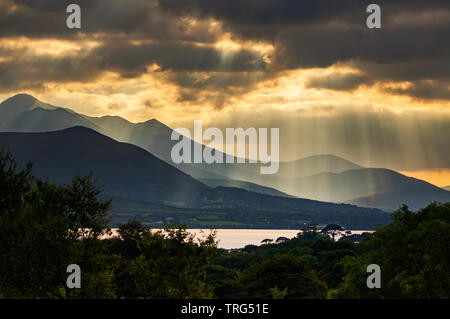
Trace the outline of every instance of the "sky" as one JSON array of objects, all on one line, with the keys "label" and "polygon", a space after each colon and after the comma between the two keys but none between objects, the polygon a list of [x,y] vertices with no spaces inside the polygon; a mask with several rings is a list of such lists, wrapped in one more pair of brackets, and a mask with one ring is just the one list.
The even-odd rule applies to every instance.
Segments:
[{"label": "sky", "polygon": [[[28,93],[47,103],[68,107],[90,116],[117,115],[136,123],[155,118],[173,128],[184,127],[191,128],[194,120],[202,120],[204,127],[280,128],[280,158],[285,161],[316,154],[335,154],[365,166],[396,169],[408,175],[422,178],[441,186],[450,185],[450,9],[448,1],[392,0],[388,1],[332,0],[299,1],[281,0],[70,0],[0,0],[0,101],[18,93]],[[380,4],[382,25],[381,29],[367,29],[366,24],[366,6],[371,3]],[[66,6],[76,2],[81,8],[81,30],[67,29],[66,24]]]}]

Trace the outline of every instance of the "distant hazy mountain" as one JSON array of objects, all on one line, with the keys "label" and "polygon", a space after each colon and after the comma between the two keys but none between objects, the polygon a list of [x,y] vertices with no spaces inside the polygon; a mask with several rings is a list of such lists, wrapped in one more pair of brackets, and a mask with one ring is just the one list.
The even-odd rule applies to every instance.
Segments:
[{"label": "distant hazy mountain", "polygon": [[339,173],[322,173],[307,177],[289,180],[287,179],[275,179],[272,183],[276,188],[299,197],[335,202],[345,202],[370,207],[375,207],[385,209],[396,209],[402,204],[408,204],[411,208],[415,209],[423,207],[432,201],[450,201],[450,192],[446,191],[427,182],[410,177],[405,176],[392,170],[376,168],[367,168],[365,169],[351,170]]},{"label": "distant hazy mountain", "polygon": [[[77,113],[71,110],[46,104],[27,94],[19,94],[8,99],[0,104],[0,131],[29,132],[44,132],[58,130],[75,126],[84,126],[90,128],[119,141],[131,143],[143,148],[195,178],[230,179],[254,182],[258,180],[260,173],[260,164],[174,164],[171,160],[171,149],[178,142],[170,140],[173,130],[155,119],[140,123],[132,123],[118,116],[91,117]],[[336,173],[351,169],[362,168],[358,165],[333,155],[317,155],[294,161],[280,163],[279,172],[274,176],[291,178],[308,176],[323,172],[332,172]]]},{"label": "distant hazy mountain", "polygon": [[449,186],[441,187],[444,189],[448,191],[450,191],[450,184]]},{"label": "distant hazy mountain", "polygon": [[326,154],[320,155],[311,156],[301,159],[289,162],[284,162],[280,163],[280,169],[277,175],[279,177],[286,177],[290,178],[295,177],[305,177],[325,172],[336,173],[344,172],[344,171],[363,168],[363,167],[340,157],[333,155]]},{"label": "distant hazy mountain", "polygon": [[273,196],[288,197],[294,198],[294,196],[281,192],[273,188],[263,186],[253,183],[241,181],[226,179],[197,179],[210,187],[220,187],[218,186],[226,187],[230,187],[239,188],[254,192]]},{"label": "distant hazy mountain", "polygon": [[359,207],[352,205],[327,203],[312,200],[265,195],[237,188],[220,187],[212,188],[207,186],[135,145],[118,142],[95,131],[82,127],[75,127],[60,131],[39,133],[0,133],[0,148],[12,151],[16,159],[22,164],[29,160],[34,161],[34,171],[37,176],[51,179],[59,183],[68,183],[74,175],[85,175],[92,172],[99,182],[99,186],[107,195],[119,198],[123,201],[128,200],[146,203],[152,207],[153,204],[202,209],[201,214],[217,213],[228,216],[237,222],[249,214],[284,214],[287,218],[302,214],[305,221],[312,220],[330,221],[337,220],[346,220],[346,224],[368,225],[372,227],[377,223],[386,223],[389,217],[379,210]]},{"label": "distant hazy mountain", "polygon": [[[257,181],[260,175],[261,163],[253,164],[246,163],[244,164],[233,163],[235,164],[174,164],[171,159],[171,153],[172,147],[178,142],[170,140],[173,130],[164,124],[154,119],[146,122],[133,124],[119,117],[111,117],[109,116],[98,118],[83,116],[100,127],[105,134],[120,141],[125,141],[139,146],[149,151],[156,156],[164,160],[196,178],[227,179],[250,181]],[[331,172],[338,173],[346,170],[362,168],[361,166],[334,155],[316,155],[293,161],[279,163],[279,172],[273,176],[291,178],[308,176],[323,172]],[[192,155],[194,146],[197,142],[192,142]],[[225,159],[225,154],[219,152]]]},{"label": "distant hazy mountain", "polygon": [[432,201],[443,202],[450,202],[450,191],[441,190],[443,191],[429,189],[425,190],[419,187],[406,190],[402,190],[376,194],[353,199],[354,200],[346,201],[353,204],[379,208],[388,211],[397,209],[403,204],[407,204],[409,208],[416,210],[424,207]]}]

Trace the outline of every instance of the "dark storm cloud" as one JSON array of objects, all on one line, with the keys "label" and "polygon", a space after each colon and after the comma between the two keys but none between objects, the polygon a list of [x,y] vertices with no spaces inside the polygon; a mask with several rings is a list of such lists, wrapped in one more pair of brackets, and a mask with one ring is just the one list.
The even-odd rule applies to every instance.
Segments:
[{"label": "dark storm cloud", "polygon": [[[208,26],[200,23],[190,32],[178,17],[170,16],[161,12],[156,6],[156,0],[85,0],[71,1],[49,0],[40,1],[24,0],[0,0],[0,37],[23,36],[37,38],[47,38],[76,39],[80,33],[86,37],[101,33],[107,38],[113,38],[119,35],[125,35],[130,39],[152,39],[160,41],[191,41],[212,43],[215,39],[215,35],[208,33]],[[74,1],[81,7],[82,19],[82,31],[71,30],[66,27],[66,19],[68,15],[65,8]]]},{"label": "dark storm cloud", "polygon": [[161,71],[169,70],[176,73],[180,72],[179,79],[175,76],[174,81],[187,87],[194,87],[193,78],[182,79],[187,72],[222,72],[221,76],[215,76],[201,86],[208,86],[216,82],[216,88],[221,84],[225,85],[240,84],[245,84],[239,75],[227,76],[226,73],[232,73],[260,71],[264,70],[265,64],[261,57],[255,52],[244,50],[236,51],[232,59],[222,56],[221,52],[209,47],[200,47],[188,44],[174,43],[131,45],[127,42],[120,43],[106,43],[90,51],[81,52],[77,55],[67,56],[36,55],[25,50],[0,49],[5,61],[0,61],[0,82],[4,90],[16,87],[21,88],[34,88],[45,82],[82,82],[92,80],[101,75],[103,71],[114,71],[127,78],[137,77],[147,72],[147,67],[155,63],[159,66]]},{"label": "dark storm cloud", "polygon": [[[79,42],[92,36],[97,41],[101,41],[101,45],[88,52],[81,52],[77,55],[63,56],[58,57],[32,54],[24,49],[0,49],[0,56],[7,59],[0,62],[0,81],[3,90],[15,88],[20,89],[41,87],[48,81],[62,82],[95,80],[104,71],[118,72],[121,76],[130,78],[139,76],[146,72],[149,65],[157,64],[161,71],[186,72],[251,72],[264,70],[265,64],[259,53],[248,50],[239,50],[226,56],[212,46],[197,46],[198,43],[210,44],[215,42],[217,35],[208,31],[210,27],[209,23],[198,20],[194,26],[186,25],[181,18],[163,14],[156,6],[156,1],[130,0],[126,1],[116,0],[100,0],[96,1],[84,0],[77,1],[82,10],[82,32],[66,29],[65,22],[67,15],[64,8],[73,1],[59,1],[0,0],[0,36],[4,38],[19,36],[25,36],[33,38],[55,38]],[[227,77],[245,85],[236,75]],[[215,82],[230,85],[230,79]],[[130,43],[135,40],[145,41],[139,45]],[[174,81],[178,81],[177,76],[173,76]]]},{"label": "dark storm cloud", "polygon": [[[319,30],[311,29],[304,29],[288,32],[279,36],[276,60],[278,67],[292,69],[304,67],[328,67],[337,63],[346,63],[355,66],[366,74],[365,78],[352,80],[361,80],[366,83],[373,83],[379,81],[423,81],[427,80],[450,81],[450,42],[448,38],[450,31],[450,26],[430,26],[422,28],[416,27],[377,31],[369,30],[355,30],[351,32],[324,28]],[[441,99],[448,99],[448,92],[445,86],[439,85],[432,90],[414,89],[398,92],[420,98],[424,98],[432,92]],[[345,86],[338,85],[345,79],[341,79],[336,82],[327,82],[325,78],[320,85],[309,83],[310,86],[321,87],[340,90],[345,89]],[[346,82],[350,84],[347,89],[353,89],[352,81],[348,78]]]},{"label": "dark storm cloud", "polygon": [[[267,27],[271,25],[314,24],[335,20],[342,20],[359,23],[361,18],[367,16],[366,7],[375,1],[367,0],[313,0],[276,0],[216,0],[212,1],[196,0],[159,0],[157,5],[167,11],[179,15],[196,14],[200,16],[210,16],[225,22],[231,26],[258,26]],[[384,14],[388,17],[403,10],[420,11],[434,8],[439,9],[448,9],[448,3],[444,0],[379,0],[375,2],[385,9]]]},{"label": "dark storm cloud", "polygon": [[[322,12],[321,9],[322,4],[318,1],[288,1],[246,0],[242,1],[226,0],[207,1],[195,0],[163,0],[159,2],[159,6],[168,11],[178,14],[194,13],[203,16],[212,16],[220,20],[224,20],[232,24],[257,25],[265,25],[273,23],[287,23],[307,20],[311,20]],[[330,2],[335,7],[339,7]]]},{"label": "dark storm cloud", "polygon": [[[352,64],[368,76],[360,81],[367,83],[379,81],[414,81],[416,89],[399,92],[422,98],[429,92],[446,99],[447,94],[445,85],[438,85],[434,91],[423,89],[423,81],[431,80],[449,82],[450,30],[449,20],[439,21],[428,19],[426,23],[419,23],[419,16],[425,12],[440,12],[439,17],[450,16],[447,0],[383,0],[375,1],[382,7],[382,28],[378,30],[368,30],[365,25],[367,5],[373,1],[339,0],[214,0],[210,1],[194,0],[76,0],[82,9],[82,32],[67,29],[65,25],[66,14],[65,7],[74,1],[58,0],[0,0],[0,37],[5,38],[16,36],[80,40],[92,37],[104,43],[86,56],[56,58],[55,63],[62,71],[56,70],[45,57],[37,57],[34,63],[29,56],[21,63],[12,63],[9,68],[18,67],[18,72],[8,71],[6,62],[1,62],[0,67],[4,70],[0,80],[4,85],[12,87],[16,84],[31,83],[37,74],[41,74],[42,80],[51,79],[64,81],[66,77],[85,80],[95,78],[103,71],[115,71],[126,77],[135,77],[145,72],[148,65],[156,62],[162,69],[181,73],[173,78],[178,85],[195,90],[205,88],[249,87],[247,83],[236,76],[219,74],[199,82],[181,72],[245,72],[265,71],[271,78],[282,70],[315,67],[326,67],[339,63]],[[227,62],[219,51],[211,47],[199,47],[193,43],[212,44],[221,36],[211,31],[209,23],[205,22],[210,17],[222,22],[224,31],[229,31],[236,40],[258,40],[271,43],[275,49],[270,69],[266,68],[261,56],[249,50],[240,50]],[[354,89],[358,84],[350,79],[340,79],[338,84],[315,83],[336,90]],[[133,40],[150,40],[151,44],[131,45]],[[194,26],[185,22],[186,17],[198,19]],[[394,18],[402,15],[401,24]],[[18,75],[25,76],[20,82]],[[5,80],[5,71],[10,78]]]},{"label": "dark storm cloud", "polygon": [[127,43],[114,44],[109,43],[93,51],[91,55],[101,57],[99,62],[101,67],[111,70],[117,69],[120,72],[134,72],[141,73],[145,72],[145,67],[153,63],[158,64],[162,70],[181,71],[197,71],[201,72],[218,71],[232,72],[253,71],[260,71],[264,69],[265,64],[261,56],[255,52],[247,50],[240,50],[233,53],[232,58],[228,58],[215,48],[207,47],[201,47],[188,44],[174,43],[131,45]]},{"label": "dark storm cloud", "polygon": [[[4,0],[0,2],[1,9],[0,14],[0,29],[3,35],[20,35],[42,37],[55,36],[70,37],[72,33],[66,27],[66,19],[68,15],[66,12],[66,7],[75,1],[45,0],[34,1],[30,0]],[[152,1],[148,1],[130,0],[126,1],[114,0],[99,0],[95,1],[85,0],[77,0],[76,3],[81,6],[82,14],[82,28],[86,28],[86,32],[119,31],[129,32],[145,25],[146,21],[149,16]]]},{"label": "dark storm cloud", "polygon": [[396,94],[402,94],[407,95],[414,96],[420,99],[427,100],[450,100],[450,81],[444,82],[443,83],[435,81],[419,81],[417,82],[413,82],[409,88],[403,89],[391,89],[391,91]]},{"label": "dark storm cloud", "polygon": [[[450,42],[448,38],[450,27],[448,21],[439,21],[428,18],[427,23],[419,23],[419,16],[425,12],[442,12],[441,16],[450,15],[448,1],[391,0],[387,1],[375,1],[382,7],[382,28],[378,30],[370,30],[366,28],[365,23],[367,17],[366,8],[370,1],[343,0],[339,1],[323,0],[310,1],[270,0],[220,0],[212,1],[190,0],[159,0],[159,6],[172,15],[195,14],[202,17],[213,17],[224,22],[226,30],[243,39],[261,40],[270,41],[276,48],[274,70],[292,69],[314,67],[328,67],[337,63],[351,63],[358,66],[373,82],[399,79],[406,80],[412,75],[415,80],[440,79],[450,79],[448,70],[450,51]],[[420,90],[409,90],[410,95],[422,96]],[[395,18],[402,14],[402,25]],[[435,92],[441,96],[446,97],[446,92]],[[340,90],[345,87],[335,86]],[[350,84],[349,89],[355,88]]]},{"label": "dark storm cloud", "polygon": [[99,75],[94,71],[98,70],[93,60],[89,60],[83,59],[79,60],[73,57],[33,56],[27,56],[18,55],[8,60],[0,62],[0,90],[7,91],[17,89],[28,89],[43,88],[46,82],[77,82],[93,80]]},{"label": "dark storm cloud", "polygon": [[354,61],[349,64],[359,69],[363,69],[375,79],[401,81],[415,81],[425,79],[432,79],[440,81],[444,81],[448,80],[450,73],[450,64],[444,57],[438,61],[431,59],[421,60],[415,59],[382,64],[371,62]]},{"label": "dark storm cloud", "polygon": [[374,62],[380,64],[418,60],[426,60],[447,59],[450,55],[450,44],[447,40],[450,33],[450,27],[444,28],[440,26],[424,28],[405,28],[390,30],[381,29],[376,31],[366,29],[347,31],[349,30],[335,30],[331,28],[315,28],[290,31],[280,35],[279,40],[282,47],[280,59],[284,59],[287,68],[296,68],[304,66],[312,66],[326,67],[338,62],[345,62],[351,60]]}]

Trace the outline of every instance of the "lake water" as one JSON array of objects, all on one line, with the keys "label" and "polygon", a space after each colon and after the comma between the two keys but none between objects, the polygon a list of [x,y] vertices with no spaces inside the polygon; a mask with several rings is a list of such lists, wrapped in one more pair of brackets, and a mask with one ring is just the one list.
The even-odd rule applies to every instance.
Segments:
[{"label": "lake water", "polygon": [[[289,238],[296,237],[298,230],[286,230],[264,229],[216,229],[217,234],[218,246],[220,248],[227,249],[242,248],[248,245],[261,245],[261,241],[265,239],[271,239],[275,242],[276,239],[280,237],[285,237]],[[199,237],[201,237],[201,230],[197,229],[189,229],[189,231],[195,234]],[[207,235],[210,231],[202,231]]]},{"label": "lake water", "polygon": [[[275,242],[278,237],[294,238],[300,230],[288,230],[266,229],[216,229],[217,234],[218,248],[231,249],[242,248],[248,245],[261,245],[261,241],[265,239],[271,239]],[[202,238],[208,235],[210,231],[209,230],[191,229],[187,230],[199,238]],[[367,231],[363,231],[353,230],[351,234],[360,234]],[[113,234],[115,233],[116,229],[113,229]]]}]

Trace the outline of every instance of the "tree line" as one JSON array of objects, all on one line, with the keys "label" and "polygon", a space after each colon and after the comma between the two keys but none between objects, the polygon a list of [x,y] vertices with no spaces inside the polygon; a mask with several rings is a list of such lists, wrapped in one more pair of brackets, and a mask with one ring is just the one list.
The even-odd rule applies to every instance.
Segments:
[{"label": "tree line", "polygon": [[[69,185],[61,185],[33,176],[31,163],[20,167],[10,153],[0,152],[0,298],[148,298],[152,299],[259,298],[449,298],[450,284],[450,231],[449,227],[450,203],[434,203],[414,213],[404,206],[392,214],[392,224],[378,227],[376,233],[364,235],[358,244],[344,238],[337,241],[311,227],[304,229],[293,239],[283,238],[276,242],[258,246],[249,245],[238,251],[229,251],[218,248],[214,231],[203,239],[196,238],[182,225],[166,227],[162,230],[153,230],[134,220],[119,226],[118,236],[105,236],[111,233],[108,216],[112,200],[103,200],[92,176],[75,176]],[[381,289],[369,289],[366,284],[368,264],[379,264],[381,271]],[[81,289],[69,289],[66,284],[68,264],[78,264],[81,270]],[[327,231],[333,233],[338,227],[331,224]]]}]

